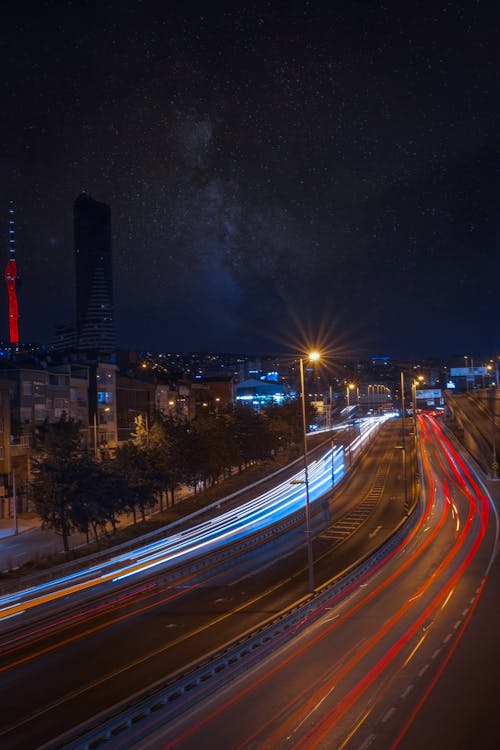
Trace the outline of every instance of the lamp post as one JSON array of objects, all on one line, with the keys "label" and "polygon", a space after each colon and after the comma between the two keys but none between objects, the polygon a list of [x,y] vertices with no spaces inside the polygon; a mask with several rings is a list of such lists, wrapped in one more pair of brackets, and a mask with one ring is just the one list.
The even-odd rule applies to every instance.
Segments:
[{"label": "lamp post", "polygon": [[496,398],[494,395],[492,402],[492,462],[491,466],[492,472],[492,478],[497,480],[498,476],[498,465],[496,447],[496,416],[495,412],[496,402]]},{"label": "lamp post", "polygon": [[93,423],[94,443],[94,457],[97,461],[98,454],[97,437],[97,408],[96,406],[96,410],[94,413]]},{"label": "lamp post", "polygon": [[330,431],[332,428],[332,406],[333,388],[331,384],[330,383],[329,390],[329,400],[328,421],[328,425]]},{"label": "lamp post", "polygon": [[[312,543],[310,517],[310,506],[308,476],[307,447],[306,410],[304,380],[304,360],[300,357],[300,376],[301,390],[302,412],[304,452],[304,469],[305,491],[305,498],[306,502],[305,507],[306,533],[307,550],[309,585],[309,591],[313,594],[315,586]],[[320,356],[318,352],[312,352],[308,355],[307,359],[311,361],[317,361]]]},{"label": "lamp post", "polygon": [[347,407],[349,411],[350,405],[350,391],[355,389],[356,387],[354,383],[350,383],[347,385],[346,392]]},{"label": "lamp post", "polygon": [[16,482],[15,468],[12,468],[12,491],[13,507],[14,529],[14,535],[18,535],[18,528],[17,505]]},{"label": "lamp post", "polygon": [[404,497],[405,511],[408,511],[408,499],[407,478],[406,455],[405,430],[405,406],[404,383],[404,374],[401,370],[401,394],[402,416],[402,448],[403,470]]}]

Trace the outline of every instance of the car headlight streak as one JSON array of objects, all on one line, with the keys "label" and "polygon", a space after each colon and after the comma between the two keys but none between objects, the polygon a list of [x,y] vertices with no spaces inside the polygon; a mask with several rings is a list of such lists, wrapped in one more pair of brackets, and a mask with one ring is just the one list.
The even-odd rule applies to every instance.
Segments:
[{"label": "car headlight streak", "polygon": [[[274,524],[305,507],[304,469],[293,477],[235,509],[224,512],[214,518],[131,551],[117,555],[109,560],[48,582],[0,598],[0,620],[10,617],[39,605],[82,590],[111,581],[115,582],[162,565],[168,566],[215,549]],[[332,475],[335,482],[344,474],[346,449],[352,454],[364,445],[381,423],[392,416],[388,414],[380,417],[370,417],[359,421],[359,433],[347,448],[336,446],[327,450],[319,460],[311,461],[308,467],[309,501],[315,501],[332,488]]]}]

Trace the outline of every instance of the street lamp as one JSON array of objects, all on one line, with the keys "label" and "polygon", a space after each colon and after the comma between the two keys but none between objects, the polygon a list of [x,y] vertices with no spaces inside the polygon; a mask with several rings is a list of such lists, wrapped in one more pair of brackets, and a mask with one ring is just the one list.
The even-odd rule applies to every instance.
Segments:
[{"label": "street lamp", "polygon": [[347,407],[349,411],[350,405],[350,391],[355,389],[356,387],[354,383],[350,383],[347,385],[346,392]]},{"label": "street lamp", "polygon": [[415,423],[415,432],[416,430],[416,417],[417,413],[416,394],[417,386],[423,384],[425,379],[424,375],[419,375],[413,379],[412,384],[412,396],[413,404],[412,404]]},{"label": "street lamp", "polygon": [[[309,584],[309,589],[310,593],[314,593],[314,577],[313,556],[310,517],[310,506],[308,477],[307,448],[306,406],[305,401],[304,372],[304,359],[300,357],[300,375],[301,391],[302,411],[303,431],[304,453],[304,465],[305,497],[306,501],[305,510],[307,551]],[[305,358],[309,361],[316,361],[320,359],[320,354],[314,350]]]},{"label": "street lamp", "polygon": [[405,511],[408,511],[408,497],[407,478],[406,455],[405,425],[405,393],[404,372],[401,370],[400,377],[401,396],[402,418],[402,448],[403,470],[404,497]]}]

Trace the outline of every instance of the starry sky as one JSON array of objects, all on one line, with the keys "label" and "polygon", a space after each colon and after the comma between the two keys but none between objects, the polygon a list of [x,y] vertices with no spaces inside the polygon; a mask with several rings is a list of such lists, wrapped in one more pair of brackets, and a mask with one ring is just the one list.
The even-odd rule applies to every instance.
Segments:
[{"label": "starry sky", "polygon": [[[491,2],[247,2],[142,2],[18,0],[2,9],[0,99],[0,226],[5,266],[8,258],[7,213],[9,199],[16,202],[21,340],[50,343],[55,324],[74,322],[73,201],[83,188],[112,207],[115,324],[119,346],[160,351],[274,352],[300,347],[305,340],[319,340],[341,356],[447,357],[455,353],[478,357],[499,354],[498,291],[500,272],[498,216],[499,174],[498,39],[499,13]],[[0,286],[0,338],[7,338],[7,293]]]}]

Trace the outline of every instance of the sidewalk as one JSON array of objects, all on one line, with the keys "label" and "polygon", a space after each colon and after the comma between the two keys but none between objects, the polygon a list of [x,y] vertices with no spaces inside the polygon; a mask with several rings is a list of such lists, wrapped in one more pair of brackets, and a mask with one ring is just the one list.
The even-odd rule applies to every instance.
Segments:
[{"label": "sidewalk", "polygon": [[[23,513],[25,514],[19,514],[17,521],[18,529],[18,535],[31,529],[40,527],[40,520],[33,514]],[[14,522],[14,518],[0,518],[0,541],[15,534]]]},{"label": "sidewalk", "polygon": [[[63,552],[62,538],[53,531],[41,529],[41,521],[34,513],[25,513],[18,516],[18,534],[15,536],[14,522],[13,518],[5,519],[0,519],[0,572],[12,570],[32,561],[40,560],[52,555],[56,555]],[[70,543],[71,549],[86,543],[85,534],[71,534]]]}]

